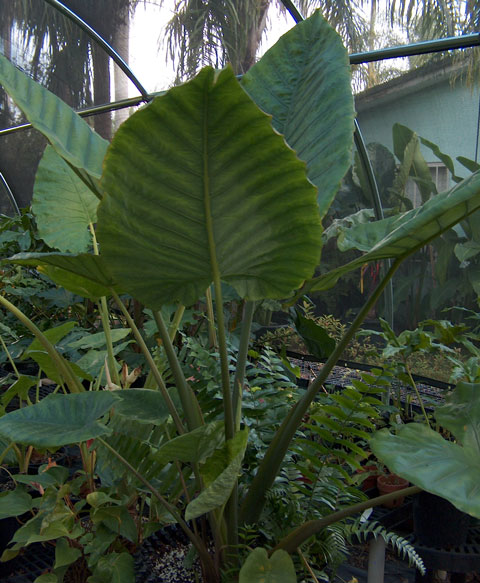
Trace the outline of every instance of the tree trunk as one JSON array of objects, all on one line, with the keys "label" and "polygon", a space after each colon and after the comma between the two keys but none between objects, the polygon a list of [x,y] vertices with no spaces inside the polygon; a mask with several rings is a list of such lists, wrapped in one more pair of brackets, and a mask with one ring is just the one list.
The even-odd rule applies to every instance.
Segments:
[{"label": "tree trunk", "polygon": [[238,74],[245,74],[252,65],[256,62],[256,55],[261,39],[263,32],[265,29],[268,10],[270,4],[269,0],[258,0],[258,4],[257,17],[255,23],[248,32],[248,38],[246,50],[244,57],[239,64],[239,69]]},{"label": "tree trunk", "polygon": [[[110,58],[102,48],[93,42],[92,51],[93,73],[94,101],[95,105],[105,104],[110,102]],[[112,135],[112,123],[111,112],[94,116],[94,125],[95,131],[101,135],[105,139],[110,140]]]},{"label": "tree trunk", "polygon": [[[117,27],[114,32],[113,45],[115,49],[127,64],[129,63],[129,47],[130,19],[128,14],[123,21]],[[114,96],[116,101],[128,98],[128,93],[130,81],[123,71],[116,65],[114,65]],[[128,118],[129,112],[128,108],[115,111],[114,124],[115,131],[119,125]]]}]

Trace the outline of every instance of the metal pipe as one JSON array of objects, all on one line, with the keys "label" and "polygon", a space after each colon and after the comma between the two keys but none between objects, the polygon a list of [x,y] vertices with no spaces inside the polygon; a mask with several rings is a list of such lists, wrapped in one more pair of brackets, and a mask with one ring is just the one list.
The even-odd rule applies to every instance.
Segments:
[{"label": "metal pipe", "polygon": [[304,18],[291,0],[281,0],[281,2],[286,9],[290,14],[296,23],[300,22],[300,21],[304,20]]},{"label": "metal pipe", "polygon": [[20,210],[17,203],[12,191],[11,190],[8,183],[1,172],[0,173],[0,183],[3,184],[12,205],[16,213],[20,216],[21,214]]},{"label": "metal pipe", "polygon": [[[82,117],[87,117],[129,107],[137,106],[145,102],[144,96],[136,96],[138,97],[129,98],[106,104],[98,105],[76,111],[76,113]],[[14,126],[0,130],[0,136],[9,134],[24,130],[31,129],[33,126],[29,123]],[[151,99],[159,95],[161,95],[166,92],[164,91],[149,94]]]},{"label": "metal pipe", "polygon": [[382,60],[411,56],[429,53],[441,52],[451,50],[462,48],[467,48],[480,45],[480,33],[472,33],[472,34],[420,42],[366,52],[350,54],[350,64],[358,64]]},{"label": "metal pipe", "polygon": [[151,96],[136,77],[128,65],[124,60],[102,36],[100,35],[89,25],[75,13],[58,0],[43,0],[46,2],[76,24],[92,39],[99,44],[118,66],[128,77],[138,90],[142,96],[143,100],[147,102],[151,100]]}]

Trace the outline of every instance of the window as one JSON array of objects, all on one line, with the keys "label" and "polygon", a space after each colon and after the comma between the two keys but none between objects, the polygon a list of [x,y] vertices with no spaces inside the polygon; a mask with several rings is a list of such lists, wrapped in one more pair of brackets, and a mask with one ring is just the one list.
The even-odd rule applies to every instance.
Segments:
[{"label": "window", "polygon": [[[449,188],[450,184],[450,175],[446,166],[441,163],[428,163],[432,180],[436,187],[438,193],[443,192]],[[421,194],[418,186],[413,179],[410,178],[407,183],[406,188],[406,195],[412,202],[414,208],[416,208],[422,204]]]}]

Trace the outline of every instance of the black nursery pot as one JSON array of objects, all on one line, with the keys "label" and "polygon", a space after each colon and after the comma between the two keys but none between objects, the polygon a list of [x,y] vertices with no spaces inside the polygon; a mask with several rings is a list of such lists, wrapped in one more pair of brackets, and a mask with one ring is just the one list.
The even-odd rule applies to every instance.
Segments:
[{"label": "black nursery pot", "polygon": [[413,510],[414,532],[416,536],[418,543],[423,546],[444,548],[443,547],[454,545],[463,545],[466,541],[470,520],[470,516],[458,509],[445,499],[427,492],[421,492],[414,498]]}]

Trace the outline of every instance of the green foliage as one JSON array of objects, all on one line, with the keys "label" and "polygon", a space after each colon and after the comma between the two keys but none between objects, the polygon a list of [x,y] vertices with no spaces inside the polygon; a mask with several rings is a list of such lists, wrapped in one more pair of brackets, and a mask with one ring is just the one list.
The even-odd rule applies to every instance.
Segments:
[{"label": "green foliage", "polygon": [[[349,160],[353,114],[346,52],[318,14],[290,32],[243,81],[259,109],[228,69],[218,72],[210,68],[136,112],[120,129],[104,157],[107,144],[61,101],[28,79],[4,59],[0,59],[0,80],[69,166],[47,175],[40,169],[38,187],[52,178],[74,185],[73,206],[82,208],[81,233],[94,220],[94,197],[105,189],[97,214],[98,246],[92,229],[92,252],[62,253],[28,247],[27,235],[6,233],[4,244],[24,252],[10,260],[22,267],[37,267],[69,291],[100,303],[91,323],[95,334],[85,339],[72,332],[73,318],[42,330],[1,294],[0,303],[36,336],[25,353],[35,358],[42,370],[77,394],[54,395],[0,418],[0,434],[27,446],[51,447],[80,441],[84,471],[72,479],[60,468],[46,468],[36,476],[20,476],[18,482],[39,485],[43,495],[31,503],[35,514],[17,532],[5,558],[36,541],[61,540],[53,574],[61,579],[70,562],[81,561],[93,582],[133,580],[132,559],[127,550],[165,521],[177,521],[194,545],[209,583],[219,583],[221,557],[235,550],[238,530],[237,501],[241,521],[255,523],[266,546],[295,544],[308,554],[321,556],[314,568],[338,563],[346,545],[343,524],[332,525],[339,507],[346,515],[363,494],[350,483],[381,410],[379,380],[371,375],[343,390],[322,394],[323,384],[394,271],[384,277],[352,326],[338,334],[336,345],[321,332],[328,361],[302,396],[289,379],[281,359],[268,350],[248,353],[253,300],[283,299],[304,283],[303,291],[329,288],[342,275],[370,261],[393,257],[396,265],[480,207],[480,177],[478,173],[415,210],[367,225],[360,221],[339,236],[345,249],[366,250],[366,255],[314,278],[322,241],[321,222]],[[295,581],[295,566],[288,554],[259,547],[248,557],[239,577],[243,580]],[[122,351],[125,330],[131,330],[138,348],[150,369],[146,389],[118,390],[116,351]],[[200,324],[192,330],[199,336],[176,335],[185,306],[176,306],[173,321],[160,308],[175,301],[193,305],[205,296],[209,338],[205,342]],[[77,358],[100,376],[99,348],[105,346],[108,391],[99,390],[101,375],[88,392],[80,383],[81,369],[61,355],[55,343]],[[425,182],[417,142],[407,136],[403,158]],[[201,534],[207,529],[187,524],[186,519],[208,520],[216,555],[213,559]],[[150,329],[141,334],[142,309],[137,300],[152,308]],[[318,332],[317,321],[301,314],[300,327]],[[309,513],[315,518],[316,537],[301,525]],[[263,83],[277,75],[279,61],[289,70],[280,82]],[[471,435],[467,430],[464,441],[458,460],[469,451]],[[47,211],[37,214],[43,230],[51,221]],[[109,313],[106,296],[112,296],[118,306]],[[17,374],[21,393],[30,382]],[[236,314],[225,318],[226,309],[236,305]],[[145,505],[149,511],[148,523],[141,522]],[[426,335],[418,334],[418,346],[424,347]],[[317,192],[309,178],[322,188],[317,205]],[[89,249],[84,240],[74,251]],[[15,513],[26,501],[17,499]],[[100,320],[104,335],[96,336]],[[285,530],[299,524],[292,534]]]},{"label": "green foliage", "polygon": [[375,538],[382,537],[387,545],[395,551],[402,559],[406,559],[409,565],[417,568],[423,576],[425,573],[425,567],[422,559],[415,550],[414,546],[403,537],[393,532],[388,531],[380,524],[375,521],[369,522],[368,521],[362,522],[357,520],[351,523],[346,526],[347,537],[350,543],[355,539],[361,542],[367,542],[373,535]]},{"label": "green foliage", "polygon": [[459,383],[444,405],[437,408],[435,414],[439,423],[457,438],[457,443],[446,440],[437,432],[422,424],[412,423],[401,428],[395,436],[386,429],[381,430],[370,441],[372,452],[394,472],[426,490],[447,499],[458,508],[476,517],[480,517],[480,501],[477,478],[480,465],[480,452],[477,438],[480,420],[480,393],[476,384]]},{"label": "green foliage", "polygon": [[[124,289],[150,307],[157,309],[164,303],[177,300],[189,307],[216,278],[232,285],[241,296],[251,299],[281,298],[288,294],[312,273],[318,260],[320,247],[320,225],[315,189],[305,177],[305,167],[285,144],[285,140],[272,129],[269,118],[257,108],[242,89],[229,69],[217,73],[212,69],[206,69],[193,80],[159,97],[124,123],[115,136],[105,162],[103,184],[108,194],[99,205],[98,238],[109,268]],[[136,186],[146,173],[150,176],[149,187],[139,192]],[[232,128],[226,119],[235,119],[235,139],[231,140]],[[146,154],[140,159],[134,154],[141,150]],[[149,138],[148,150],[144,147],[147,134]],[[152,195],[158,201],[151,206]],[[275,229],[270,228],[275,216]]]},{"label": "green foliage", "polygon": [[66,252],[87,252],[91,246],[91,235],[88,230],[89,225],[93,225],[96,221],[96,210],[98,203],[98,199],[60,156],[56,153],[52,147],[47,147],[40,162],[36,176],[32,206],[32,210],[37,218],[39,229],[39,236],[51,247]]},{"label": "green foliage", "polygon": [[240,572],[239,583],[295,583],[297,580],[293,563],[289,555],[284,551],[280,550],[275,552],[269,558],[266,550],[262,548],[255,548],[247,558]]}]

